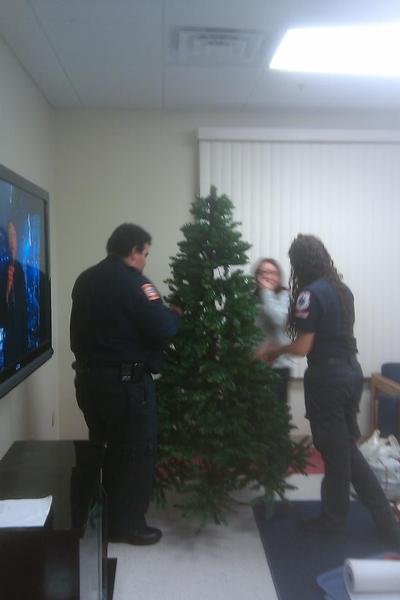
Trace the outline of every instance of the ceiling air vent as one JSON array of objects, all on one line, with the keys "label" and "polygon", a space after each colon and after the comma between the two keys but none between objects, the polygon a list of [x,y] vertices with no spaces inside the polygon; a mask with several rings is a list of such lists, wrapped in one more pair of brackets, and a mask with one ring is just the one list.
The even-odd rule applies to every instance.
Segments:
[{"label": "ceiling air vent", "polygon": [[172,35],[171,60],[172,64],[209,66],[257,66],[263,61],[266,38],[265,32],[249,30],[210,28],[203,28],[184,27],[175,30]]}]

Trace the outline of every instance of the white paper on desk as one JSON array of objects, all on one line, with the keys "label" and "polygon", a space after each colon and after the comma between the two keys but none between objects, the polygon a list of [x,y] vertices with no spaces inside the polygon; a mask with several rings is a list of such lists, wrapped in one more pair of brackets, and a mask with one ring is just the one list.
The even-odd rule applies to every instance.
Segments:
[{"label": "white paper on desk", "polygon": [[347,559],[344,565],[344,577],[346,588],[351,600],[400,600],[400,560],[371,559]]},{"label": "white paper on desk", "polygon": [[0,500],[0,528],[15,527],[32,527],[43,526],[49,513],[52,500],[52,495],[47,497],[35,499],[18,499]]}]

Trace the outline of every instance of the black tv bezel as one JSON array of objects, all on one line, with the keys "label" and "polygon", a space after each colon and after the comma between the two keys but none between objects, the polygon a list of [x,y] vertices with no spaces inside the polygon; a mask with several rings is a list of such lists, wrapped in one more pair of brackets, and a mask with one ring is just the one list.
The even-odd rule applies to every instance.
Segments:
[{"label": "black tv bezel", "polygon": [[4,396],[51,358],[54,352],[52,345],[52,314],[51,291],[50,254],[49,215],[49,193],[23,177],[0,164],[0,178],[14,186],[30,194],[39,198],[43,201],[44,211],[44,229],[45,251],[44,255],[45,265],[45,273],[48,279],[48,315],[49,321],[48,325],[49,339],[38,348],[28,354],[25,358],[21,360],[20,366],[16,371],[15,367],[7,377],[7,373],[4,380],[0,382],[0,398]]}]

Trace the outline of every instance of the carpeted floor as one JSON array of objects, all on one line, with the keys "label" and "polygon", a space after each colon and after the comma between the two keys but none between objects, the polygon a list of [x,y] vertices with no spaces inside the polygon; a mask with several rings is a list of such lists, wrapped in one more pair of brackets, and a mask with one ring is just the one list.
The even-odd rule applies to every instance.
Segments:
[{"label": "carpeted floor", "polygon": [[359,502],[352,502],[348,523],[346,539],[340,542],[327,539],[317,535],[304,535],[296,527],[300,518],[318,516],[321,503],[313,501],[297,501],[289,503],[277,503],[275,515],[266,521],[261,507],[254,507],[255,517],[279,600],[322,600],[324,596],[316,581],[317,576],[334,568],[342,566],[345,558],[356,558],[372,556],[387,551],[394,551],[394,548],[384,544],[377,535],[374,525],[367,510]]}]

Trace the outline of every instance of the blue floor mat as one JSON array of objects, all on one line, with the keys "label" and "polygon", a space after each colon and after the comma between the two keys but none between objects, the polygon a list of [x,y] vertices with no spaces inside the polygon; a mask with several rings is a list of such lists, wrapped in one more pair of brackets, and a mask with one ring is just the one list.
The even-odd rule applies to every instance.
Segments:
[{"label": "blue floor mat", "polygon": [[392,546],[385,544],[379,537],[368,511],[358,502],[352,502],[349,514],[346,537],[343,541],[329,540],[315,534],[306,536],[297,530],[297,524],[300,518],[318,517],[321,504],[317,501],[300,501],[288,503],[277,502],[274,516],[270,519],[265,518],[262,505],[253,508],[256,521],[279,600],[322,600],[326,597],[317,582],[317,577],[325,572],[343,566],[345,558],[363,558],[397,550]]}]

